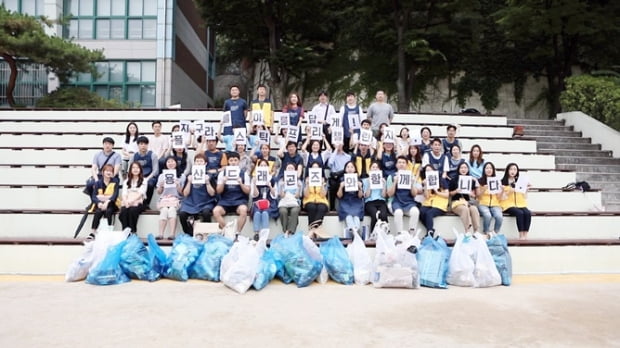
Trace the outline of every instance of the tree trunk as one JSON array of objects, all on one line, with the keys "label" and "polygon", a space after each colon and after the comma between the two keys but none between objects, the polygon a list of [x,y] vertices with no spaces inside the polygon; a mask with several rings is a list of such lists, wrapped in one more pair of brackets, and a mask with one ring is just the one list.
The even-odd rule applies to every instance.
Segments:
[{"label": "tree trunk", "polygon": [[17,66],[15,59],[11,56],[5,53],[1,54],[2,58],[6,61],[10,68],[10,74],[8,83],[7,87],[7,91],[6,95],[7,101],[10,107],[15,107],[16,105],[13,95],[16,83],[17,73],[18,73]]},{"label": "tree trunk", "polygon": [[397,19],[397,49],[398,71],[397,83],[398,105],[398,112],[409,112],[409,101],[407,97],[406,88],[407,75],[406,62],[405,48],[404,43],[404,26]]}]

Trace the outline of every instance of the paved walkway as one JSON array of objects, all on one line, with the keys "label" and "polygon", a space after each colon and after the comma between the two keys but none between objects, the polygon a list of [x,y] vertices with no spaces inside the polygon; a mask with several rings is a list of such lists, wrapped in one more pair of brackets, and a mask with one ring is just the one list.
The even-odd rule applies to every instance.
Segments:
[{"label": "paved walkway", "polygon": [[332,282],[301,289],[275,281],[259,292],[252,290],[241,296],[221,284],[199,281],[179,282],[164,280],[153,283],[134,281],[121,285],[102,287],[79,283],[65,283],[61,276],[22,276],[0,275],[0,312],[2,316],[0,328],[0,347],[197,347],[212,346],[279,347],[379,347],[483,345],[488,346],[620,346],[620,274],[602,275],[515,276],[513,286],[479,289],[452,287],[446,290],[422,288],[417,290],[375,289],[371,286],[344,286]]}]

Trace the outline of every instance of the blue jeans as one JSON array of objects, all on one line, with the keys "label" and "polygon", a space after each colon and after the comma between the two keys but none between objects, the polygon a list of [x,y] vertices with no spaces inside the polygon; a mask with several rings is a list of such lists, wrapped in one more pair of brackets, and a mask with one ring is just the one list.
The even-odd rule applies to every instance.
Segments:
[{"label": "blue jeans", "polygon": [[361,226],[361,222],[359,217],[357,216],[347,215],[345,219],[345,224],[347,229],[357,229],[359,230]]},{"label": "blue jeans", "polygon": [[269,227],[269,215],[268,211],[259,211],[258,209],[254,211],[253,218],[253,229],[256,233],[263,229],[268,229]]},{"label": "blue jeans", "polygon": [[497,206],[489,207],[490,206],[479,205],[478,209],[483,219],[483,232],[487,233],[491,232],[490,225],[492,219],[495,219],[494,226],[493,230],[497,233],[499,233],[502,225],[503,219],[503,215],[501,207]]}]

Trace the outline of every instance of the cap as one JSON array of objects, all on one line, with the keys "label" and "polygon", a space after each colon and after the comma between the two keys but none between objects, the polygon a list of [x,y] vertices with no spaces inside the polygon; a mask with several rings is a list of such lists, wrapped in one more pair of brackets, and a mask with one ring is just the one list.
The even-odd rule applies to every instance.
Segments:
[{"label": "cap", "polygon": [[114,145],[115,143],[114,139],[110,137],[104,137],[102,143],[106,143],[106,142],[111,144]]}]

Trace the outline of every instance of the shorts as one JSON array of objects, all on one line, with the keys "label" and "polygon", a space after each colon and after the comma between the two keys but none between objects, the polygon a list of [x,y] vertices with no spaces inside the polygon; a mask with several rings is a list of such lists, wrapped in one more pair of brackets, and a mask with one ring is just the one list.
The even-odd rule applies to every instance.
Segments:
[{"label": "shorts", "polygon": [[159,219],[161,220],[165,220],[175,218],[177,217],[177,208],[175,207],[162,207],[161,209],[160,207],[160,212]]},{"label": "shorts", "polygon": [[218,205],[224,209],[226,214],[236,214],[239,207],[243,205],[244,204],[237,206],[230,206]]}]

